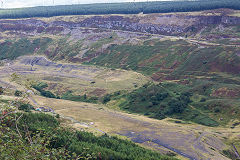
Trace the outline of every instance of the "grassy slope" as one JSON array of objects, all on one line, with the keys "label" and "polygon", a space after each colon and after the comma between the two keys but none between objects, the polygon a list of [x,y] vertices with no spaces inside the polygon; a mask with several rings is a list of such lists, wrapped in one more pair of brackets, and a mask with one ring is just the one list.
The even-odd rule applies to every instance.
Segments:
[{"label": "grassy slope", "polygon": [[[240,48],[232,46],[207,46],[198,48],[196,45],[190,44],[183,40],[173,41],[162,41],[152,40],[144,42],[142,45],[117,45],[110,47],[108,51],[89,62],[91,64],[111,67],[112,68],[118,68],[131,69],[152,76],[152,78],[159,81],[166,82],[165,89],[175,92],[179,88],[178,92],[187,91],[194,94],[192,95],[193,102],[188,107],[183,114],[179,116],[174,116],[179,118],[184,117],[185,120],[189,120],[207,125],[213,125],[207,121],[212,121],[214,126],[218,123],[226,125],[232,117],[239,119],[239,97],[240,81],[239,77],[240,63],[240,57],[236,54]],[[140,107],[136,110],[132,108],[128,110],[148,114],[152,109],[147,108],[148,104],[141,103]],[[158,110],[154,110],[156,115]],[[171,81],[170,85],[166,85]],[[204,102],[199,102],[203,99]]]},{"label": "grassy slope", "polygon": [[37,52],[41,53],[44,52],[47,47],[50,42],[51,44],[52,39],[43,37],[43,38],[30,39],[24,38],[16,40],[5,40],[4,42],[0,43],[0,60],[6,59],[10,59],[12,60],[20,56],[25,55],[29,55],[34,53]]},{"label": "grassy slope", "polygon": [[184,40],[170,41],[169,40],[165,41],[151,40],[153,41],[147,41],[141,45],[115,45],[109,48],[107,52],[92,60],[89,64],[94,64],[98,65],[107,66],[115,68],[120,68],[136,70],[144,73],[148,75],[155,73],[173,72],[175,74],[168,74],[171,75],[177,75],[188,74],[189,71],[192,76],[192,72],[199,72],[198,76],[199,75],[214,72],[225,72],[231,74],[239,74],[238,72],[240,67],[239,63],[240,59],[237,55],[238,47],[212,46],[214,47],[208,46],[201,48],[197,48],[197,46],[193,44],[188,43]]},{"label": "grassy slope", "polygon": [[208,126],[219,126],[218,120],[213,116],[211,119],[211,115],[206,112],[213,112],[207,108],[204,109],[205,112],[198,108],[194,108],[193,105],[200,104],[200,106],[204,104],[203,102],[198,102],[200,101],[193,98],[189,98],[192,96],[183,96],[189,94],[190,88],[182,85],[178,85],[174,83],[163,83],[158,85],[154,84],[148,84],[138,89],[137,89],[130,93],[117,95],[110,95],[110,100],[116,101],[113,103],[119,103],[120,108],[128,111],[143,114],[150,117],[158,119],[162,119],[166,117],[169,117],[183,120],[184,121],[189,121],[201,124]]},{"label": "grassy slope", "polygon": [[122,45],[116,45],[109,48],[108,54],[103,54],[89,62],[91,64],[102,65],[111,67],[116,68],[130,69],[139,71],[144,73],[150,75],[158,71],[162,68],[163,69],[167,69],[171,70],[174,65],[179,62],[186,58],[189,53],[197,47],[189,44],[182,40],[174,41],[162,41],[153,40],[144,42],[145,43],[141,45],[130,45],[126,44]]},{"label": "grassy slope", "polygon": [[[201,121],[207,118],[200,118],[201,120],[194,120],[195,118],[186,115],[201,115],[204,117],[208,117],[216,122],[224,125],[228,123],[231,118],[238,118],[239,114],[239,99],[240,78],[239,80],[240,57],[235,53],[238,53],[238,48],[234,46],[205,46],[199,48],[196,44],[192,44],[182,40],[158,40],[154,39],[145,41],[141,44],[135,45],[126,44],[118,45],[112,45],[96,58],[91,60],[86,64],[91,64],[110,67],[111,68],[119,68],[128,69],[140,72],[146,75],[151,76],[154,80],[166,82],[171,82],[174,87],[167,85],[164,87],[172,92],[179,88],[183,91],[177,91],[180,93],[185,90],[193,94],[193,101],[185,112],[186,120],[191,120],[195,122],[207,124]],[[82,47],[82,41],[69,41],[68,37],[58,39],[52,38],[37,38],[13,40],[7,40],[1,43],[1,59],[8,58],[13,59],[21,55],[30,54],[44,54],[49,58],[55,60],[67,60],[69,61],[81,51]],[[101,46],[110,42],[112,38],[108,39],[102,39],[90,45],[90,50],[83,56],[87,58],[95,53]],[[207,100],[204,102],[199,102],[203,98]],[[143,114],[149,113],[145,110]],[[187,111],[192,112],[190,114]]]},{"label": "grassy slope", "polygon": [[0,60],[5,59],[15,59],[20,56],[24,55],[39,54],[44,54],[49,58],[55,60],[68,60],[73,57],[77,55],[80,51],[82,46],[81,42],[83,42],[81,40],[72,42],[67,40],[69,40],[68,37],[60,37],[62,38],[47,36],[42,36],[41,38],[35,37],[37,38],[24,38],[5,40],[0,43],[1,48],[0,49],[1,56],[0,54]]}]

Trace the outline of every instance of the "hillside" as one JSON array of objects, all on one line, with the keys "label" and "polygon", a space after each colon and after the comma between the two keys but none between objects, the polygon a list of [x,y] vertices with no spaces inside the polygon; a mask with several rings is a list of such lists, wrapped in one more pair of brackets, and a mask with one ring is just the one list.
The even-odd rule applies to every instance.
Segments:
[{"label": "hillside", "polygon": [[[17,114],[1,115],[2,121],[1,120],[0,142],[1,146],[0,147],[1,152],[0,157],[2,159],[71,159],[75,160],[82,159],[143,159],[172,160],[176,158],[161,155],[158,153],[143,148],[129,141],[120,139],[116,137],[111,137],[106,134],[101,136],[96,136],[91,133],[74,130],[73,129],[60,126],[60,120],[50,115],[42,113],[19,113]],[[17,117],[18,121],[14,122],[14,117]]]},{"label": "hillside", "polygon": [[[138,14],[77,15],[71,16],[60,16],[45,18],[0,19],[0,86],[10,89],[2,93],[6,96],[12,96],[18,91],[31,90],[32,95],[28,99],[32,105],[51,106],[62,116],[71,120],[73,127],[80,129],[77,124],[82,121],[89,123],[93,121],[97,128],[111,134],[125,136],[140,144],[165,153],[169,151],[187,158],[203,159],[209,156],[213,158],[228,159],[237,159],[236,150],[239,150],[240,94],[240,10],[221,9],[192,12],[166,13]],[[13,82],[10,78],[12,74],[19,78]],[[31,84],[26,89],[25,82]],[[161,137],[170,135],[167,140]],[[238,148],[234,151],[233,144]],[[189,141],[185,139],[190,136]],[[133,125],[137,123],[139,127]]]},{"label": "hillside", "polygon": [[[239,118],[239,74],[240,67],[239,46],[240,38],[238,33],[240,20],[239,11],[223,9],[199,12],[135,15],[78,16],[9,20],[0,20],[1,39],[0,58],[12,60],[23,55],[43,55],[52,60],[57,61],[80,63],[95,65],[118,69],[118,68],[137,71],[149,77],[158,82],[162,82],[164,87],[169,93],[178,94],[185,92],[191,93],[191,106],[198,112],[204,113],[203,117],[209,117],[215,121],[217,125],[227,125],[230,121],[229,113],[232,118]],[[71,89],[69,85],[56,83],[54,79],[47,81],[49,87],[56,95],[63,96],[73,99],[74,94],[85,94],[102,96],[108,93],[112,93],[119,90],[122,86],[122,81],[118,81],[119,89],[113,86],[109,90],[101,86],[104,82],[98,82],[94,84],[94,89],[87,89],[78,91]],[[131,85],[139,87],[139,83],[133,80]],[[71,96],[67,91],[74,91]],[[45,81],[50,78],[42,77]],[[63,86],[67,89],[60,91]],[[33,63],[32,66],[37,65],[37,63]],[[197,120],[194,122],[202,123]]]}]

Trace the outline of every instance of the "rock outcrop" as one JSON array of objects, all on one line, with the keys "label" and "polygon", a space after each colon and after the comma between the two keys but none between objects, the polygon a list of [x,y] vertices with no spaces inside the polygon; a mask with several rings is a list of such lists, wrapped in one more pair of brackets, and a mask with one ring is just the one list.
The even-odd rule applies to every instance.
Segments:
[{"label": "rock outcrop", "polygon": [[53,34],[60,33],[67,29],[67,30],[71,30],[74,28],[78,28],[82,27],[91,28],[107,29],[128,31],[137,32],[156,34],[171,35],[183,35],[189,32],[196,32],[209,25],[222,25],[226,26],[233,25],[240,25],[240,17],[224,15],[225,14],[213,15],[198,15],[178,14],[173,14],[158,14],[136,15],[113,15],[91,16],[74,16],[78,20],[72,21],[66,21],[62,18],[53,19],[44,21],[47,18],[37,19],[33,18],[29,19],[11,20],[0,20],[0,31],[19,31],[41,33],[48,33]]}]

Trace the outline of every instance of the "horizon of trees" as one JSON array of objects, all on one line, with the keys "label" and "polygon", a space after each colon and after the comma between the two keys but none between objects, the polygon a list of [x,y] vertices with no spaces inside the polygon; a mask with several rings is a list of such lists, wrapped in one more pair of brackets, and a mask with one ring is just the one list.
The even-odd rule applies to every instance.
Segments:
[{"label": "horizon of trees", "polygon": [[0,9],[0,19],[11,18],[18,18],[41,17],[48,17],[64,15],[88,15],[111,14],[137,14],[142,13],[146,14],[151,13],[157,13],[180,12],[187,12],[207,10],[225,8],[240,10],[240,0],[198,0],[194,1],[184,0],[178,0],[176,1],[164,1],[144,2],[140,2],[110,3],[88,4],[70,5],[46,6],[32,7],[28,8],[6,9]]}]

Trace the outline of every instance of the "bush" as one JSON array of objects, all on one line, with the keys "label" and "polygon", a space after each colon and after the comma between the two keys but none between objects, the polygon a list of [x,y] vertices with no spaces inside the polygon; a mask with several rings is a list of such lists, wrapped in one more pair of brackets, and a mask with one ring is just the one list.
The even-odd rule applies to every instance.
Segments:
[{"label": "bush", "polygon": [[221,110],[219,108],[215,108],[214,111],[215,113],[219,113]]},{"label": "bush", "polygon": [[73,96],[72,91],[68,91],[62,95],[61,98],[61,99],[72,100],[70,101],[84,102],[93,103],[97,103],[98,101],[98,97],[87,97],[87,96],[85,93],[83,96],[79,95],[74,95]]},{"label": "bush", "polygon": [[50,98],[59,98],[53,94],[53,93],[49,91],[46,91],[43,89],[49,86],[45,83],[41,82],[36,85],[31,86],[38,91],[39,91],[42,96]]},{"label": "bush", "polygon": [[34,108],[32,105],[28,104],[19,104],[21,105],[17,108],[20,110],[22,110],[28,112],[31,110],[35,109]]},{"label": "bush", "polygon": [[48,91],[41,90],[41,92],[40,92],[42,96],[50,98],[56,98],[56,97],[52,92]]},{"label": "bush", "polygon": [[181,101],[174,99],[172,99],[168,104],[168,106],[165,111],[165,112],[167,115],[171,115],[177,113],[182,113],[186,107],[186,105]]},{"label": "bush", "polygon": [[108,94],[104,96],[102,102],[104,104],[105,104],[111,100],[111,95]]},{"label": "bush", "polygon": [[40,91],[47,87],[49,86],[45,83],[43,82],[41,82],[37,84],[32,86],[32,87],[40,92],[42,92]]},{"label": "bush", "polygon": [[60,115],[58,114],[57,113],[56,118],[60,118]]},{"label": "bush", "polygon": [[4,88],[0,86],[0,95],[3,94],[4,89],[2,89]]},{"label": "bush", "polygon": [[180,98],[179,96],[178,100],[186,104],[193,102],[190,100],[190,97],[192,94],[188,92],[184,92],[186,93],[181,93]]},{"label": "bush", "polygon": [[200,102],[205,102],[206,100],[206,98],[201,98]]},{"label": "bush", "polygon": [[21,91],[17,90],[16,90],[14,94],[14,95],[18,97],[22,96],[23,93]]}]

